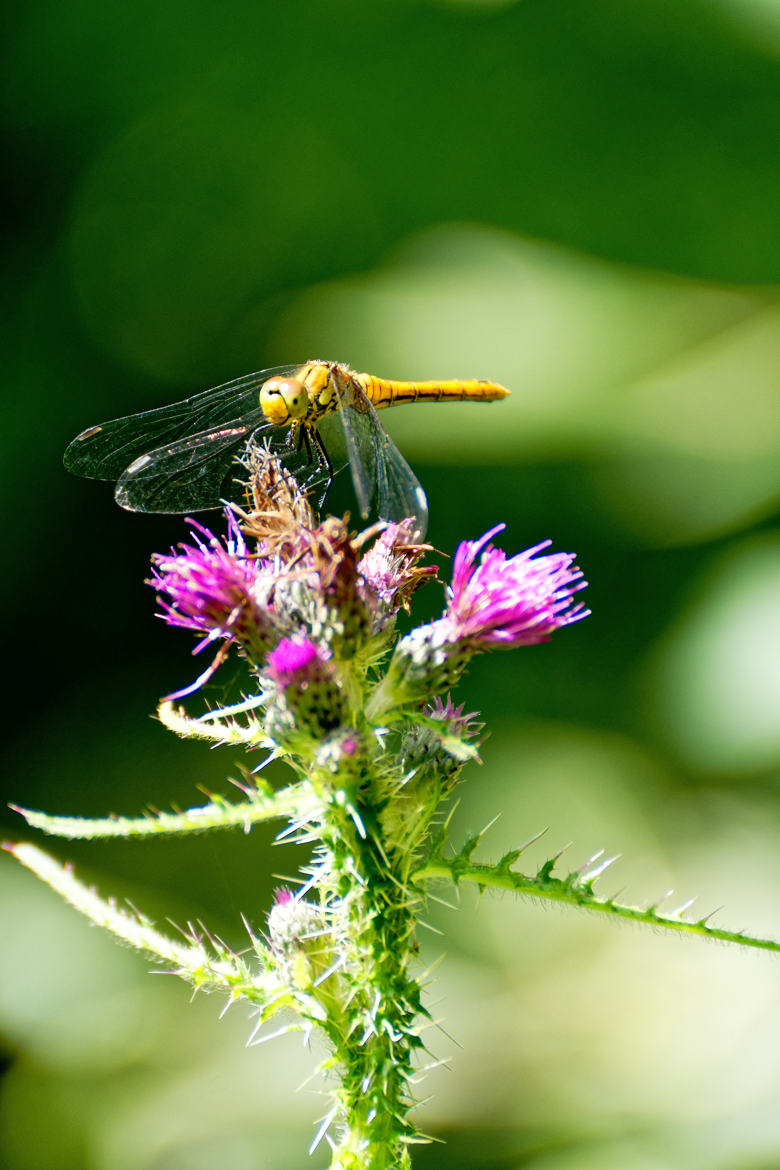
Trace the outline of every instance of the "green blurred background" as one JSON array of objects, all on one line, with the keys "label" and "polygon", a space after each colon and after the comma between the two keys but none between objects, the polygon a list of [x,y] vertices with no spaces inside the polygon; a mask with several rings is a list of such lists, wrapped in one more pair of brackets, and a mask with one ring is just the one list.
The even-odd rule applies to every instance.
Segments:
[{"label": "green blurred background", "polygon": [[[237,753],[178,742],[150,718],[158,696],[194,678],[190,638],[155,621],[147,558],[183,537],[181,520],[121,513],[106,486],[66,478],[59,459],[68,440],[89,423],[154,406],[263,366],[327,356],[388,377],[488,377],[512,387],[512,398],[496,406],[421,406],[383,416],[429,492],[432,541],[443,551],[503,520],[510,552],[546,538],[579,555],[594,616],[543,647],[477,660],[458,694],[489,723],[483,768],[472,768],[453,823],[457,838],[502,813],[483,851],[492,857],[548,826],[528,865],[570,843],[571,868],[599,848],[625,854],[601,887],[638,903],[700,895],[702,913],[725,902],[716,922],[780,938],[780,537],[777,526],[780,431],[780,11],[778,0],[523,0],[373,0],[81,3],[34,0],[6,16],[2,91],[7,145],[3,438],[6,797],[35,808],[87,815],[198,803],[198,785],[227,792]],[[551,1170],[765,1170],[780,1166],[780,968],[770,957],[623,928],[513,899],[463,895],[459,912],[434,904],[423,959],[447,953],[431,995],[443,1030],[430,1045],[449,1065],[424,1081],[420,1124],[445,1142],[419,1151],[416,1167]],[[327,1162],[304,1154],[324,1102],[302,1083],[313,1061],[294,1036],[246,1050],[250,1023],[239,1007],[220,1023],[215,999],[198,999],[89,927],[7,858],[2,866],[0,977],[0,1164],[10,1170],[278,1170]],[[179,923],[198,918],[239,947],[242,911],[260,929],[277,874],[291,873],[302,858],[261,832],[188,841],[51,846],[101,889]],[[441,604],[435,587],[419,606],[426,617]],[[4,833],[20,833],[18,818],[4,812]],[[332,505],[351,506],[343,483]]]}]

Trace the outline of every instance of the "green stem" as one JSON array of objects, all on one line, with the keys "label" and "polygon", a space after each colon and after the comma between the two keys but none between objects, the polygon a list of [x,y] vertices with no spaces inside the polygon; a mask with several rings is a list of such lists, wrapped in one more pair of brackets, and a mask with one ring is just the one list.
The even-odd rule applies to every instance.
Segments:
[{"label": "green stem", "polygon": [[409,1089],[415,1052],[422,1048],[418,1022],[422,1013],[419,984],[409,971],[414,954],[414,896],[383,851],[379,827],[369,804],[362,807],[331,804],[324,838],[343,916],[341,926],[345,948],[345,961],[341,976],[344,988],[343,1007],[334,1056],[339,1068],[340,1086],[337,1092],[343,1127],[333,1153],[332,1170],[405,1170],[410,1166],[408,1144],[420,1138],[407,1117],[413,1102]]}]

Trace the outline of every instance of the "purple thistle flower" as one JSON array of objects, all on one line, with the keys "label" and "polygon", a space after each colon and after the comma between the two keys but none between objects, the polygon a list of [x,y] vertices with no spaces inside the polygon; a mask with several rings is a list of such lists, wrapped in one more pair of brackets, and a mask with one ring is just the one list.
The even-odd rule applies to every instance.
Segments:
[{"label": "purple thistle flower", "polygon": [[501,523],[475,542],[461,542],[456,552],[446,610],[440,619],[412,631],[398,642],[388,673],[372,697],[372,713],[436,694],[456,684],[474,653],[494,648],[513,648],[547,641],[553,631],[586,617],[590,611],[572,601],[573,594],[586,585],[572,554],[535,555],[551,544],[548,540],[513,557],[489,544],[490,539],[506,526]]},{"label": "purple thistle flower", "polygon": [[437,577],[437,566],[418,566],[419,560],[431,549],[429,545],[418,543],[415,533],[415,521],[411,518],[387,525],[360,559],[358,566],[364,600],[373,611],[379,625],[402,607],[409,612],[411,594],[426,581]]},{"label": "purple thistle flower", "polygon": [[310,964],[316,967],[323,965],[321,961],[327,952],[321,936],[323,932],[322,916],[318,907],[294,895],[289,889],[283,887],[275,892],[272,906],[267,918],[270,946],[278,958],[287,961],[286,973],[293,983],[311,984],[313,973],[309,968]]},{"label": "purple thistle flower", "polygon": [[294,900],[294,894],[289,888],[283,886],[276,889],[273,896],[273,905],[285,904]]},{"label": "purple thistle flower", "polygon": [[307,738],[319,743],[324,735],[330,732],[341,723],[343,715],[343,698],[328,649],[322,652],[317,644],[304,636],[282,639],[267,657],[265,674],[275,684],[276,696],[267,708],[267,731],[280,739],[291,736]]},{"label": "purple thistle flower", "polygon": [[342,740],[340,744],[340,748],[343,755],[348,758],[352,758],[358,755],[360,747],[360,742],[356,733],[352,732],[346,735]]},{"label": "purple thistle flower", "polygon": [[207,636],[196,649],[217,638],[235,639],[254,662],[263,656],[271,629],[271,616],[261,603],[267,592],[267,563],[250,556],[232,513],[228,512],[228,535],[224,545],[203,525],[191,519],[194,543],[178,545],[181,551],[153,557],[153,575],[149,582],[157,591],[162,611],[160,615],[170,625],[192,630]]},{"label": "purple thistle flower", "polygon": [[431,719],[445,723],[449,734],[463,738],[475,737],[485,725],[478,721],[479,712],[474,711],[464,715],[463,711],[465,704],[461,703],[456,707],[453,703],[449,693],[445,704],[440,696],[436,696],[433,702],[426,708],[424,713]]},{"label": "purple thistle flower", "polygon": [[548,640],[553,631],[588,616],[589,612],[582,604],[572,604],[573,593],[586,586],[573,554],[559,553],[540,557],[535,555],[550,545],[552,541],[545,541],[511,558],[488,542],[506,526],[500,523],[477,541],[461,543],[456,551],[447,609],[441,621],[450,627],[450,637],[453,642],[466,642],[475,648],[524,646]]},{"label": "purple thistle flower", "polygon": [[454,705],[448,693],[445,703],[439,695],[423,707],[422,718],[410,724],[401,742],[401,756],[405,777],[403,795],[405,800],[429,800],[433,792],[438,800],[454,786],[466,761],[470,759],[480,760],[476,750],[480,743],[478,737],[484,726],[478,719],[478,712],[464,713],[464,704]]},{"label": "purple thistle flower", "polygon": [[268,672],[277,684],[284,688],[292,684],[300,685],[321,675],[323,663],[317,646],[307,639],[282,639],[273,651],[267,655],[267,664]]}]

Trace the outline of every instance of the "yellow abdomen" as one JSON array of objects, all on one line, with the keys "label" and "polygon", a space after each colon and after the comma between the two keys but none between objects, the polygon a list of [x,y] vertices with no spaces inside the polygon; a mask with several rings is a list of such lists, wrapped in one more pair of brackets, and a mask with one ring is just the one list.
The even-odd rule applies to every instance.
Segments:
[{"label": "yellow abdomen", "polygon": [[493,401],[506,397],[511,392],[502,385],[483,380],[457,380],[410,382],[381,379],[367,373],[354,373],[353,377],[359,384],[376,409],[407,402],[453,400]]}]

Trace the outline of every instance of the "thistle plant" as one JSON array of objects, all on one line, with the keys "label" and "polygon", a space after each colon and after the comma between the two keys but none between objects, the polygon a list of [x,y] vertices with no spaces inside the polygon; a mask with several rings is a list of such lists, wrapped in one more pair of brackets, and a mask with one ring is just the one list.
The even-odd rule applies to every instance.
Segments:
[{"label": "thistle plant", "polygon": [[[473,859],[483,835],[452,843],[448,814],[465,766],[478,759],[484,725],[452,695],[474,655],[537,645],[589,615],[579,595],[586,584],[572,554],[551,552],[547,541],[511,557],[494,544],[504,525],[458,545],[441,617],[399,637],[397,619],[419,589],[438,581],[438,567],[425,563],[432,549],[417,538],[412,519],[351,532],[347,518],[316,518],[302,489],[267,449],[255,446],[246,454],[247,500],[226,507],[223,536],[192,520],[186,541],[168,554],[154,556],[151,579],[165,623],[192,631],[207,665],[192,684],[161,702],[158,717],[176,735],[263,752],[261,763],[242,779],[240,800],[216,796],[189,811],[87,820],[18,809],[31,826],[67,838],[143,837],[279,823],[278,841],[308,844],[311,858],[295,884],[280,888],[262,926],[246,906],[249,947],[238,954],[201,928],[180,939],[164,934],[138,911],[120,908],[81,883],[72,872],[29,843],[5,847],[85,915],[199,989],[249,1004],[254,1021],[250,1041],[288,1029],[323,1035],[327,1054],[320,1065],[331,1100],[312,1143],[339,1170],[410,1168],[412,1146],[426,1139],[413,1117],[416,1083],[435,1055],[415,932],[433,882],[501,888],[659,927],[776,951],[780,944],[726,930],[687,915],[690,903],[668,912],[625,905],[597,893],[593,885],[612,860],[597,854],[570,872],[558,870],[559,854],[530,874],[518,868],[522,845],[491,864]],[[230,654],[244,658],[250,686],[241,701],[191,716],[180,704],[215,674]],[[285,761],[290,779],[282,788],[270,785],[262,769],[269,759]]]}]

